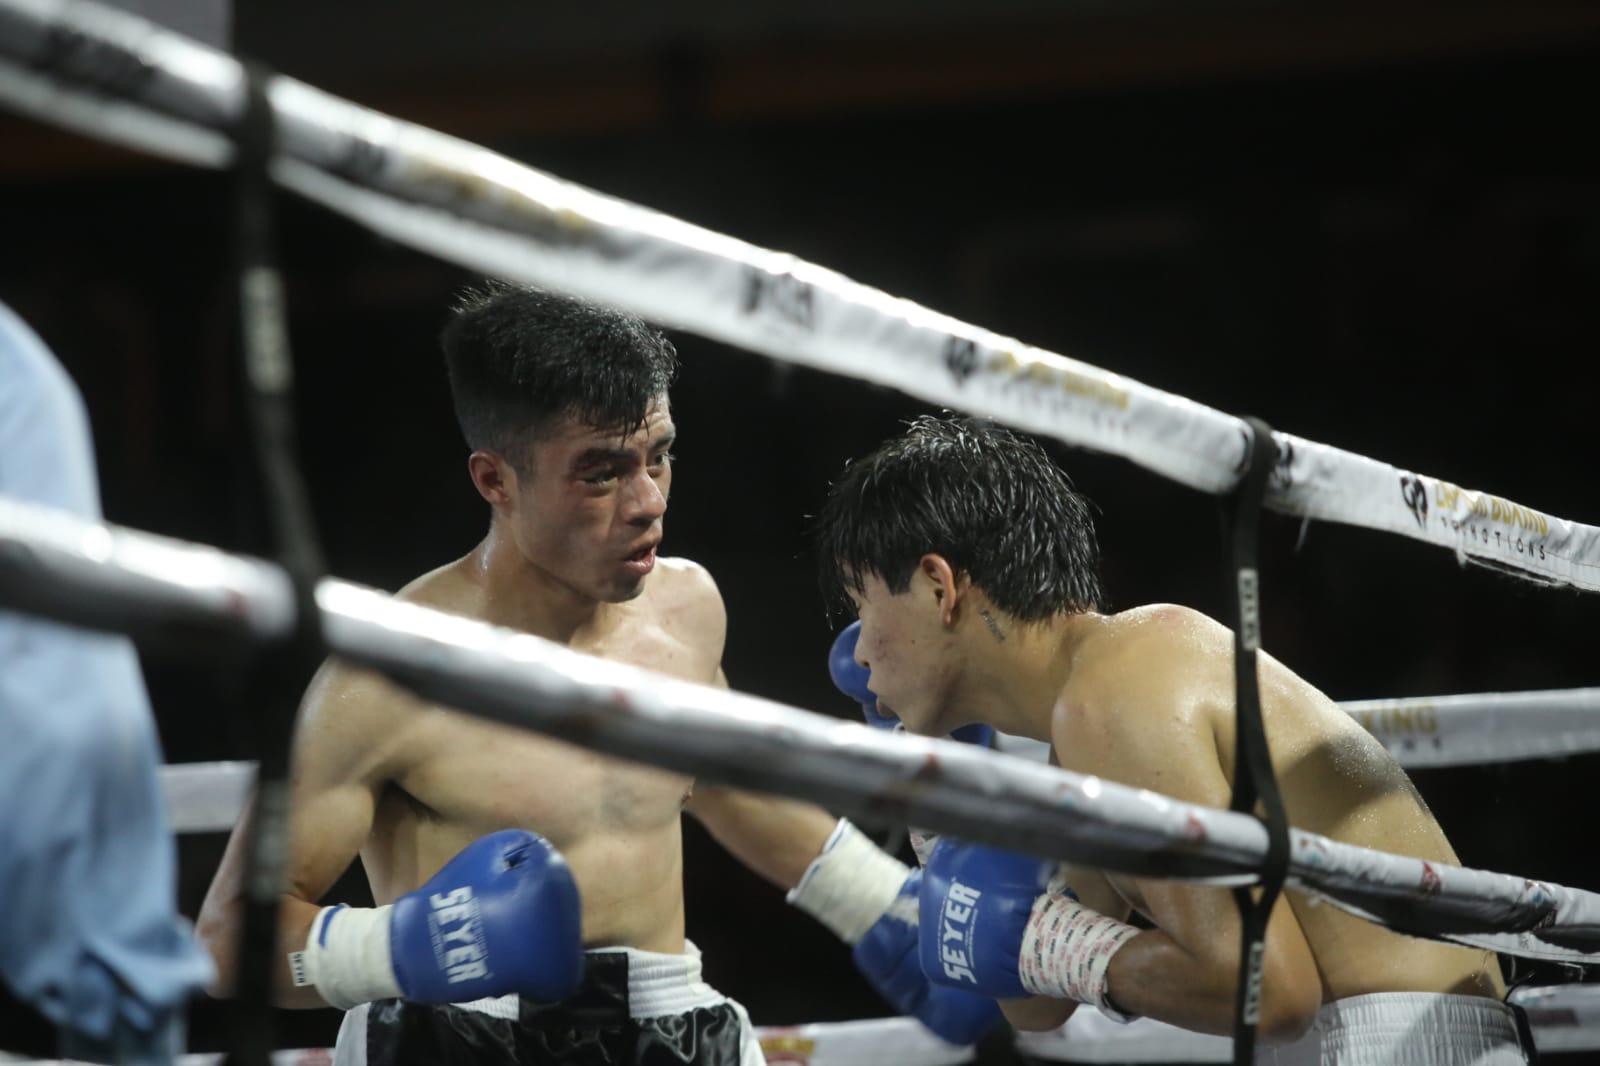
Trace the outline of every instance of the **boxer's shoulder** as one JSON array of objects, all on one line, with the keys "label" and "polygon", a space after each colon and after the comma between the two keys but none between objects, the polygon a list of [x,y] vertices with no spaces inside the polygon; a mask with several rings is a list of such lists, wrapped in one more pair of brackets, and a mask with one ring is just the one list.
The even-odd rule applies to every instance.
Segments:
[{"label": "boxer's shoulder", "polygon": [[670,631],[684,635],[699,635],[720,645],[726,629],[726,611],[720,590],[708,570],[697,562],[681,557],[660,557],[649,585],[645,605],[657,622]]},{"label": "boxer's shoulder", "polygon": [[483,596],[483,583],[474,576],[478,573],[473,564],[473,555],[470,554],[424,573],[410,581],[394,594],[394,599],[443,611],[477,617],[480,613]]},{"label": "boxer's shoulder", "polygon": [[319,668],[301,703],[295,740],[297,765],[303,770],[316,766],[316,777],[356,777],[376,779],[393,775],[407,760],[409,727],[428,706],[421,699],[376,671],[360,668],[334,658]]},{"label": "boxer's shoulder", "polygon": [[[351,743],[378,736],[393,737],[397,728],[431,705],[382,673],[336,658],[328,660],[317,672],[303,698],[300,711],[300,729],[309,737],[329,743]],[[418,577],[395,594],[395,599],[455,613],[470,613],[462,600],[461,580],[454,574],[459,563],[451,563]]]},{"label": "boxer's shoulder", "polygon": [[1231,637],[1226,627],[1202,612],[1180,605],[1168,603],[1155,603],[1134,607],[1108,616],[1108,631],[1113,639],[1125,646],[1141,645],[1146,648],[1165,645],[1175,652],[1186,650],[1210,654],[1223,644],[1231,648]]},{"label": "boxer's shoulder", "polygon": [[1077,697],[1078,705],[1115,707],[1161,694],[1174,686],[1189,686],[1197,675],[1219,665],[1231,668],[1232,645],[1230,631],[1199,611],[1172,604],[1152,604],[1105,616],[1081,643],[1074,654],[1066,693]]},{"label": "boxer's shoulder", "polygon": [[1155,604],[1110,615],[1082,642],[1052,715],[1051,732],[1054,746],[1063,767],[1081,772],[1101,773],[1129,783],[1142,776],[1136,764],[1168,758],[1167,748],[1210,737],[1211,727],[1205,711],[1216,682],[1231,677],[1231,642],[1229,631],[1202,613],[1171,604]]}]

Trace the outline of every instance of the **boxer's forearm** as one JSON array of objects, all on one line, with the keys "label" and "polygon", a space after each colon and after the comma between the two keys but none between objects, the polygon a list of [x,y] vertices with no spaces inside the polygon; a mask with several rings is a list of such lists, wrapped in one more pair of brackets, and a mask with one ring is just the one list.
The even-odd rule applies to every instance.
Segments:
[{"label": "boxer's forearm", "polygon": [[1112,959],[1106,976],[1110,1001],[1123,1012],[1149,1017],[1195,1031],[1220,1034],[1230,1033],[1235,993],[1234,975],[1225,967],[1196,958],[1165,933],[1147,929],[1124,944]]},{"label": "boxer's forearm", "polygon": [[[1161,930],[1145,930],[1125,943],[1111,959],[1107,983],[1111,1003],[1125,1013],[1144,1016],[1191,1030],[1222,1035],[1232,1033],[1237,989],[1238,969],[1236,957],[1223,961],[1198,957]],[[1317,1000],[1273,963],[1270,945],[1263,978],[1263,992],[1258,1030],[1263,1040],[1277,1042],[1298,1038],[1314,1016]]]},{"label": "boxer's forearm", "polygon": [[718,842],[749,868],[786,891],[797,885],[811,862],[815,859],[838,821],[835,816],[814,805],[780,797],[717,786],[698,785],[688,807]]},{"label": "boxer's forearm", "polygon": [[[312,986],[295,987],[288,964],[288,953],[303,949],[312,921],[322,906],[285,894],[279,900],[278,944],[273,957],[273,997],[275,1005],[289,1009],[309,1009],[329,1006]],[[215,997],[230,998],[236,994],[239,939],[243,913],[242,901],[234,900],[223,906],[207,906],[197,923],[197,934],[215,962],[216,981],[208,991]]]},{"label": "boxer's forearm", "polygon": [[1057,1028],[1066,1022],[1080,1005],[1072,1001],[1036,996],[1028,999],[1003,999],[996,1001],[1007,1021],[1015,1028],[1022,1031],[1048,1031]]}]

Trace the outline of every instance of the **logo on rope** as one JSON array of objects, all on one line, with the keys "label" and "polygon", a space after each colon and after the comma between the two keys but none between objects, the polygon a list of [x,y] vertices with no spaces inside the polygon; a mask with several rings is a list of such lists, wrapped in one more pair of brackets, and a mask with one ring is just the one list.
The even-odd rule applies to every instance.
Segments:
[{"label": "logo on rope", "polygon": [[762,314],[798,330],[809,332],[814,328],[815,298],[813,286],[788,274],[773,274],[755,267],[746,267],[740,309],[747,315]]},{"label": "logo on rope", "polygon": [[1286,491],[1293,486],[1293,471],[1294,453],[1293,444],[1286,438],[1277,437],[1276,441],[1277,445],[1277,454],[1273,469],[1269,477],[1269,487],[1276,491]]},{"label": "logo on rope", "polygon": [[1439,874],[1430,863],[1423,861],[1422,866],[1422,872],[1419,887],[1419,893],[1424,897],[1431,897],[1439,895],[1442,889],[1442,880]]},{"label": "logo on rope", "polygon": [[354,137],[347,137],[343,141],[333,162],[328,169],[337,176],[362,184],[371,183],[380,176],[387,163],[386,153],[381,147],[368,141]]},{"label": "logo on rope", "polygon": [[976,343],[972,340],[949,335],[945,340],[943,360],[952,377],[960,384],[965,382],[978,369],[979,359]]},{"label": "logo on rope", "polygon": [[769,1066],[780,1064],[798,1064],[798,1066],[808,1066],[817,1050],[817,1041],[813,1038],[805,1036],[797,1031],[789,1031],[763,1032],[758,1039]]},{"label": "logo on rope", "polygon": [[1420,478],[1402,474],[1399,484],[1402,500],[1418,522],[1419,526],[1425,528],[1427,523],[1428,503],[1426,485]]},{"label": "logo on rope", "polygon": [[36,70],[59,71],[112,95],[139,96],[152,80],[158,68],[141,55],[115,44],[101,41],[70,27],[57,24],[50,26],[42,45],[29,64]]}]

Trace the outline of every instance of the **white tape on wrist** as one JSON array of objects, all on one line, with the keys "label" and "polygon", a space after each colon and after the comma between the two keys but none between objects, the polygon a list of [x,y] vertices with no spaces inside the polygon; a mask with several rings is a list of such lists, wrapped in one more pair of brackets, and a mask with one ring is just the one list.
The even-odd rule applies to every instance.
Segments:
[{"label": "white tape on wrist", "polygon": [[884,852],[846,819],[840,819],[834,830],[795,888],[787,894],[787,901],[823,924],[848,944],[854,946],[893,904],[910,869]]},{"label": "white tape on wrist", "polygon": [[313,921],[304,950],[288,955],[291,972],[295,986],[313,986],[330,1005],[347,1010],[361,1003],[388,998],[399,998],[402,994],[393,969],[389,938],[391,905],[374,908],[354,908],[341,905],[321,909]]},{"label": "white tape on wrist", "polygon": [[1079,904],[1059,878],[1053,879],[1047,892],[1035,900],[1023,939],[1019,962],[1019,975],[1024,988],[1033,994],[1092,1004],[1114,1015],[1120,1012],[1110,1003],[1107,977],[1112,956],[1140,930]]}]

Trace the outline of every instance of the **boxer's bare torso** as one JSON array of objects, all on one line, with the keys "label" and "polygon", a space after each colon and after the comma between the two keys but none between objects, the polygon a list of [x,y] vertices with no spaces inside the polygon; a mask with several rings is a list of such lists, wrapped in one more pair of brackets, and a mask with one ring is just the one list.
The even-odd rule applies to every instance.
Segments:
[{"label": "boxer's bare torso", "polygon": [[[680,814],[693,785],[687,777],[620,760],[424,702],[378,675],[331,663],[314,681],[303,706],[296,760],[296,854],[314,854],[347,832],[340,813],[365,806],[360,796],[341,802],[337,793],[365,793],[371,805],[370,827],[358,847],[375,899],[380,905],[416,888],[468,843],[489,832],[515,826],[541,833],[561,851],[573,870],[583,901],[583,936],[586,946],[621,945],[668,953],[684,949]],[[697,682],[710,683],[718,678],[725,624],[721,599],[705,570],[684,560],[662,559],[641,594],[631,601],[606,605],[591,627],[580,628],[567,643],[577,650]],[[471,618],[495,616],[476,553],[413,581],[400,598]],[[296,895],[314,901],[326,890],[327,870],[313,861],[300,864]]]},{"label": "boxer's bare torso", "polygon": [[[1048,734],[1062,767],[1212,807],[1226,808],[1232,786],[1235,734],[1232,632],[1196,611],[1158,604],[1112,615],[1078,618],[1068,677],[1052,712]],[[1341,842],[1450,863],[1459,861],[1443,833],[1405,773],[1370,735],[1319,691],[1263,652],[1259,672],[1264,725],[1289,821],[1294,826]],[[1323,1002],[1378,991],[1418,991],[1503,997],[1505,989],[1493,954],[1404,937],[1291,889],[1285,895],[1320,977]],[[1205,909],[1232,910],[1229,891],[1076,869],[1072,881],[1085,903],[1119,918],[1136,909],[1160,928],[1191,922]]]},{"label": "boxer's bare torso", "polygon": [[[286,955],[304,944],[326,893],[359,854],[379,905],[418,888],[467,845],[496,830],[519,827],[545,836],[570,864],[582,899],[582,942],[670,953],[685,949],[680,820],[691,794],[691,780],[429,704],[379,675],[333,661],[317,675],[302,704],[293,757],[288,885],[280,900],[278,990],[282,1006],[317,1007],[325,1002],[313,987],[293,985]],[[582,652],[698,683],[726,685],[720,666],[727,621],[720,594],[706,571],[687,560],[658,558],[676,434],[664,396],[632,430],[600,429],[569,413],[544,426],[522,467],[491,451],[475,450],[467,461],[474,486],[494,510],[488,535],[471,553],[414,581],[398,595],[404,600],[539,636]],[[810,805],[716,787],[699,790],[689,811],[742,862],[784,889],[795,885],[832,830],[833,817]],[[218,966],[217,993],[232,987],[244,883],[247,818],[234,831],[196,923]]]}]

